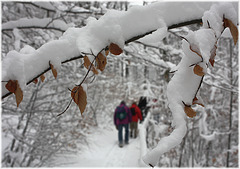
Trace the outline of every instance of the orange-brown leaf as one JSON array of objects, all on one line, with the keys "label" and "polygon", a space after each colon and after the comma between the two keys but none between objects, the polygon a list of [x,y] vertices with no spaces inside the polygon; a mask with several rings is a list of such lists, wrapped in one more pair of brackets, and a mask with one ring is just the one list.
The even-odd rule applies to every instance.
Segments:
[{"label": "orange-brown leaf", "polygon": [[201,101],[197,99],[197,98],[196,96],[193,100],[192,105],[197,104],[202,106],[203,108],[204,106],[202,102],[199,102]]},{"label": "orange-brown leaf", "polygon": [[21,102],[23,98],[23,93],[18,83],[18,80],[9,80],[7,84],[5,86],[9,91],[15,94],[17,106],[18,107]]},{"label": "orange-brown leaf", "polygon": [[17,108],[23,99],[23,93],[18,83],[17,84],[17,88],[14,94],[15,94],[16,98]]},{"label": "orange-brown leaf", "polygon": [[36,77],[33,81],[34,84],[37,84],[38,83],[38,79]]},{"label": "orange-brown leaf", "polygon": [[187,116],[192,118],[196,116],[196,112],[189,106],[186,106],[185,104],[184,110]]},{"label": "orange-brown leaf", "polygon": [[123,51],[117,44],[111,43],[109,47],[110,52],[115,55],[120,55]]},{"label": "orange-brown leaf", "polygon": [[87,103],[87,99],[86,92],[84,91],[82,86],[80,86],[79,91],[79,104],[78,105],[82,115],[82,113],[83,113],[86,107]]},{"label": "orange-brown leaf", "polygon": [[195,72],[193,73],[199,76],[202,76],[206,74],[203,72],[203,68],[201,66],[197,65],[195,65],[193,71]]},{"label": "orange-brown leaf", "polygon": [[71,94],[71,96],[76,104],[77,104],[80,110],[81,114],[83,113],[86,107],[87,103],[87,98],[86,93],[83,88],[82,86],[77,86],[73,88]]},{"label": "orange-brown leaf", "polygon": [[109,48],[105,49],[105,56],[108,56],[109,52]]},{"label": "orange-brown leaf", "polygon": [[15,92],[17,88],[17,82],[18,84],[17,80],[9,80],[7,84],[5,85],[6,89],[12,93],[16,93]]},{"label": "orange-brown leaf", "polygon": [[238,31],[237,27],[233,24],[231,20],[224,18],[223,21],[224,23],[224,27],[226,27],[224,28],[229,27],[230,31],[234,41],[235,46],[238,40]]},{"label": "orange-brown leaf", "polygon": [[97,64],[97,69],[101,70],[102,72],[104,70],[107,63],[106,57],[101,53],[100,52],[97,56],[96,60]]},{"label": "orange-brown leaf", "polygon": [[45,78],[44,74],[43,74],[40,76],[41,82],[44,82]]},{"label": "orange-brown leaf", "polygon": [[86,56],[84,56],[84,67],[88,69],[90,68],[88,67],[92,64],[91,63],[88,57]]},{"label": "orange-brown leaf", "polygon": [[57,76],[57,71],[51,63],[50,64],[50,65],[53,75],[55,78],[56,80]]},{"label": "orange-brown leaf", "polygon": [[98,74],[98,72],[94,66],[93,65],[91,69],[94,74]]},{"label": "orange-brown leaf", "polygon": [[78,104],[78,91],[79,87],[77,86],[75,87],[71,90],[71,96],[75,103]]}]

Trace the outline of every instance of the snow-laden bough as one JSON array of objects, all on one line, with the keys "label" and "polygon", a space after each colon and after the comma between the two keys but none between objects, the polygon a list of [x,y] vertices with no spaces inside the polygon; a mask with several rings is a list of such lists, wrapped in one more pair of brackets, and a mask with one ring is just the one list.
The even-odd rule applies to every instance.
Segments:
[{"label": "snow-laden bough", "polygon": [[204,75],[205,75],[210,64],[213,66],[214,64],[214,58],[216,54],[216,47],[217,41],[226,27],[229,27],[235,43],[235,45],[238,39],[237,21],[237,14],[232,4],[230,3],[219,3],[212,6],[210,10],[205,12],[202,18],[203,22],[203,25],[201,29],[194,32],[190,31],[188,35],[183,38],[182,45],[183,50],[185,55],[182,59],[178,66],[178,69],[175,73],[168,85],[167,90],[167,95],[169,103],[169,107],[172,113],[173,118],[172,125],[175,128],[172,133],[168,136],[160,140],[157,146],[143,157],[143,161],[150,166],[155,166],[158,162],[162,154],[168,151],[176,146],[180,144],[187,131],[186,120],[187,116],[192,117],[196,116],[196,112],[190,106],[196,103],[202,105],[202,103],[198,101],[202,99],[197,95],[203,79]]}]

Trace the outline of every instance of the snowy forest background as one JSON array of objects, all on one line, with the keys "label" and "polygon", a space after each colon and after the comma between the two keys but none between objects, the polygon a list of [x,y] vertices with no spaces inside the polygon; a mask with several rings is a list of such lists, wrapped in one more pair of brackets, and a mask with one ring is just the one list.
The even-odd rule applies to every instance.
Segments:
[{"label": "snowy forest background", "polygon": [[[166,87],[172,75],[169,65],[173,66],[178,64],[183,54],[181,47],[181,37],[187,34],[191,30],[196,30],[200,28],[201,24],[194,24],[189,26],[170,29],[166,38],[159,42],[152,43],[142,40],[138,40],[125,45],[123,54],[116,56],[110,54],[107,58],[107,65],[104,71],[98,76],[88,78],[88,103],[83,115],[81,115],[77,106],[72,104],[66,112],[59,117],[56,116],[65,109],[70,99],[70,93],[68,89],[73,87],[86,73],[81,60],[76,60],[63,64],[56,80],[49,72],[45,74],[46,78],[44,83],[38,82],[37,84],[31,83],[25,91],[24,98],[18,109],[13,94],[2,101],[2,167],[38,167],[47,166],[50,159],[60,154],[69,154],[81,151],[84,146],[88,145],[88,138],[98,128],[107,128],[113,125],[113,115],[115,107],[124,99],[129,105],[143,96],[148,97],[151,115],[147,128],[147,134],[146,141],[148,149],[152,149],[162,137],[169,135],[171,131],[171,114],[167,104]],[[163,155],[158,163],[158,167],[238,167],[238,127],[239,123],[238,114],[238,46],[234,46],[232,38],[227,36],[219,38],[215,66],[210,68],[208,73],[205,77],[201,89],[201,96],[204,101],[205,107],[195,107],[198,113],[196,117],[188,119],[188,131],[181,144]],[[19,50],[27,44],[36,49],[48,41],[59,38],[68,27],[85,27],[88,17],[100,18],[108,9],[127,10],[135,3],[127,2],[110,2],[2,2],[2,60],[10,50]],[[22,22],[18,25],[8,24],[23,18],[52,18],[48,20],[44,20],[34,23]],[[150,4],[145,1],[143,5]],[[157,102],[152,102],[157,98]]]}]

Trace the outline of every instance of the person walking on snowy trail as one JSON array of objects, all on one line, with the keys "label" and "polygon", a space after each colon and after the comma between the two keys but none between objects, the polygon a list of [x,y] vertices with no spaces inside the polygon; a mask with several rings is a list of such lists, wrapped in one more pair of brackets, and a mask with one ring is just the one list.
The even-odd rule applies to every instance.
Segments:
[{"label": "person walking on snowy trail", "polygon": [[125,144],[128,144],[129,138],[129,124],[132,120],[132,116],[130,110],[126,105],[124,101],[122,101],[119,106],[115,109],[114,118],[114,123],[118,131],[118,135],[119,147],[123,147],[123,128],[125,128]]},{"label": "person walking on snowy trail", "polygon": [[140,108],[136,105],[136,102],[133,102],[131,107],[130,108],[132,115],[132,121],[130,125],[130,137],[132,137],[136,138],[138,133],[138,119],[142,120],[142,116]]}]

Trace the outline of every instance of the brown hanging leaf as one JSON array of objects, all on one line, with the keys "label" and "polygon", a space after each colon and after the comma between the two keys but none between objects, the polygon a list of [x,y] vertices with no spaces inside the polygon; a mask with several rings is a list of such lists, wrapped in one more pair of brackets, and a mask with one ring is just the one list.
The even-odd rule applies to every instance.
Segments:
[{"label": "brown hanging leaf", "polygon": [[77,86],[75,86],[71,91],[71,96],[75,103],[77,104],[78,102],[78,93],[77,95],[79,87]]},{"label": "brown hanging leaf", "polygon": [[17,80],[9,80],[7,84],[5,86],[7,89],[8,90],[13,93],[15,94],[17,106],[18,107],[21,102],[23,98],[23,93],[19,85]]},{"label": "brown hanging leaf", "polygon": [[57,71],[51,63],[50,64],[50,65],[53,75],[55,78],[56,80],[57,76]]},{"label": "brown hanging leaf", "polygon": [[43,74],[40,76],[41,82],[44,82],[45,78],[44,74]]},{"label": "brown hanging leaf", "polygon": [[91,69],[94,74],[98,74],[98,72],[94,66],[93,65]]},{"label": "brown hanging leaf", "polygon": [[[89,68],[91,64],[91,63],[88,57],[86,56],[84,56],[84,67],[88,69],[89,69]],[[91,66],[91,70],[94,74],[98,74],[98,72],[94,66],[94,65]]]},{"label": "brown hanging leaf", "polygon": [[102,72],[104,70],[107,63],[106,57],[101,53],[100,52],[97,56],[96,60],[97,64],[97,69],[101,70]]},{"label": "brown hanging leaf", "polygon": [[110,52],[115,55],[120,55],[123,51],[117,44],[111,43],[109,47]]},{"label": "brown hanging leaf", "polygon": [[192,104],[194,105],[195,104],[202,105],[200,106],[204,107],[203,103],[199,100],[198,100],[196,96],[193,100]]},{"label": "brown hanging leaf", "polygon": [[197,65],[195,65],[193,71],[195,72],[193,73],[199,76],[203,76],[206,74],[203,72],[203,68],[201,66]]},{"label": "brown hanging leaf", "polygon": [[86,93],[83,88],[82,86],[77,86],[73,88],[71,92],[71,96],[76,104],[77,104],[80,110],[81,114],[83,113],[86,107],[87,103],[87,98]]},{"label": "brown hanging leaf", "polygon": [[229,27],[230,31],[234,41],[235,46],[238,40],[238,31],[237,27],[233,24],[231,20],[224,18],[223,20],[224,24],[224,28]]},{"label": "brown hanging leaf", "polygon": [[6,89],[12,93],[16,93],[15,92],[17,88],[17,80],[9,80],[7,84],[5,85]]},{"label": "brown hanging leaf", "polygon": [[15,93],[17,105],[17,108],[23,99],[23,93],[18,83],[17,84],[17,89]]},{"label": "brown hanging leaf", "polygon": [[185,105],[184,110],[187,116],[192,118],[196,116],[196,112],[190,107],[192,106],[189,106]]},{"label": "brown hanging leaf", "polygon": [[36,84],[38,83],[38,79],[37,78],[33,80],[33,83]]},{"label": "brown hanging leaf", "polygon": [[88,57],[86,56],[84,56],[84,67],[88,69],[90,68],[88,67],[92,64],[91,63]]},{"label": "brown hanging leaf", "polygon": [[108,56],[109,52],[109,48],[105,49],[105,56]]}]

